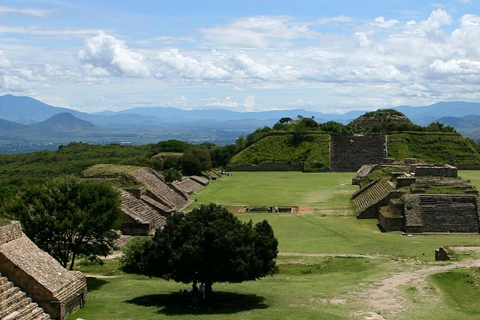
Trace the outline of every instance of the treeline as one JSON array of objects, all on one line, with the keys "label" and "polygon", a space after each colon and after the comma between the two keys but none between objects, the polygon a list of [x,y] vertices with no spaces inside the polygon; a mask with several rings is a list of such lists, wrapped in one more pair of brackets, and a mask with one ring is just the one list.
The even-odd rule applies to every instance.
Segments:
[{"label": "treeline", "polygon": [[[44,151],[20,154],[0,154],[0,190],[1,198],[14,196],[20,190],[32,184],[41,183],[62,175],[69,175],[80,176],[84,170],[96,164],[107,164],[132,165],[148,167],[161,171],[173,168],[185,174],[196,174],[204,170],[225,166],[236,151],[236,147],[232,145],[226,146],[218,146],[209,143],[195,145],[175,140],[170,140],[157,143],[138,146],[114,144],[102,145],[94,145],[78,142],[74,142],[59,147],[57,151]],[[163,152],[174,152],[182,154],[176,157],[167,157],[163,159],[158,159],[153,156]]]}]

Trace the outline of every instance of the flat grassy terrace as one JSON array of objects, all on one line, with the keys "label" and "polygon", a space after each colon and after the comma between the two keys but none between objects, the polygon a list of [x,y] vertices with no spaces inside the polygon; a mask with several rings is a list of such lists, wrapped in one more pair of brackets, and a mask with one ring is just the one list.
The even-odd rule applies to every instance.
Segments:
[{"label": "flat grassy terrace", "polygon": [[[237,284],[215,284],[213,288],[218,302],[215,308],[188,309],[188,297],[178,292],[189,285],[133,275],[122,275],[112,278],[88,277],[89,295],[86,307],[68,318],[71,319],[230,319],[466,319],[479,319],[480,307],[471,302],[480,299],[475,276],[466,266],[471,266],[478,254],[477,250],[455,251],[455,262],[434,262],[434,250],[440,247],[480,247],[480,235],[442,235],[404,236],[400,232],[380,233],[375,220],[356,220],[349,197],[358,188],[350,185],[353,173],[247,172],[236,172],[214,182],[195,196],[195,205],[213,202],[226,206],[302,206],[305,210],[300,214],[239,214],[240,219],[258,221],[267,219],[272,226],[279,241],[279,274],[256,281]],[[79,266],[79,270],[87,273],[117,275],[118,261],[108,261],[104,267]],[[460,175],[480,187],[480,171],[462,171]],[[459,278],[469,280],[453,287]]]}]

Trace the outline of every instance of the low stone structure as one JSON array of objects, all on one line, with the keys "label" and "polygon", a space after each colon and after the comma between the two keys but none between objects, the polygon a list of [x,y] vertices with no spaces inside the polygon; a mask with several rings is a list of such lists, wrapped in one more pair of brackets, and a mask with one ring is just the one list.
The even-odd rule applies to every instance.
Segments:
[{"label": "low stone structure", "polygon": [[479,233],[479,219],[478,196],[469,194],[411,194],[404,196],[403,200],[405,204],[404,208],[405,224],[405,233],[411,233],[439,232],[446,233]]},{"label": "low stone structure", "polygon": [[[403,231],[407,233],[480,233],[479,219],[480,215],[478,191],[468,183],[458,178],[456,168],[448,165],[420,165],[412,161],[412,166],[403,172],[398,171],[398,165],[369,165],[361,168],[352,182],[357,182],[362,187],[351,196],[356,210],[357,218],[377,218],[383,231]],[[375,180],[365,185],[369,180],[369,175],[376,170],[384,170],[379,174],[374,174]],[[420,178],[415,170],[421,170]],[[385,174],[390,173],[390,177]]]},{"label": "low stone structure", "polygon": [[177,181],[173,183],[173,184],[184,192],[188,194],[193,194],[201,190],[206,187],[209,183],[210,181],[207,179],[203,177],[197,176],[191,176],[179,182]]},{"label": "low stone structure", "polygon": [[[81,308],[85,304],[87,295],[86,278],[81,272],[69,271],[62,267],[59,262],[45,252],[41,250],[21,231],[20,223],[15,222],[10,225],[0,228],[0,272],[23,291],[27,293],[29,297],[54,319],[58,319],[63,320],[70,314]],[[40,319],[45,318],[40,315]]]},{"label": "low stone structure", "polygon": [[415,174],[416,177],[423,176],[429,176],[450,177],[457,177],[457,168],[453,166],[446,164],[417,164],[411,166],[412,170]]}]

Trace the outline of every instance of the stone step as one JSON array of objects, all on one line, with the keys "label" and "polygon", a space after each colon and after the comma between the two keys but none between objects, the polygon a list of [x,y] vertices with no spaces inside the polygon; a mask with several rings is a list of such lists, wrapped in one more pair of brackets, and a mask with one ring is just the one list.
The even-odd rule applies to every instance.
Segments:
[{"label": "stone step", "polygon": [[13,298],[9,300],[7,305],[1,306],[0,307],[2,317],[5,316],[9,315],[15,312],[21,313],[22,309],[23,309],[27,306],[33,302],[22,292],[18,292]]},{"label": "stone step", "polygon": [[0,303],[7,300],[16,293],[20,291],[20,289],[19,288],[14,286],[13,283],[10,283],[10,285],[9,289],[5,291],[1,294],[0,295]]},{"label": "stone step", "polygon": [[10,292],[11,288],[15,287],[14,286],[13,283],[9,282],[8,282],[4,284],[0,287],[0,301],[2,297],[5,293]]}]

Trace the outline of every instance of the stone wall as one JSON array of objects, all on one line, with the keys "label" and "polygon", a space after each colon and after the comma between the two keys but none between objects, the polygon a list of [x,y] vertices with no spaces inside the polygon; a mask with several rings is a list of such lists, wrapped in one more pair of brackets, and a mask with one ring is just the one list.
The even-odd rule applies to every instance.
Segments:
[{"label": "stone wall", "polygon": [[361,168],[364,164],[376,164],[381,163],[386,156],[387,152],[386,147],[386,134],[377,134],[354,135],[340,134],[334,134],[330,135],[330,171],[337,172],[355,172]]},{"label": "stone wall", "polygon": [[478,198],[476,195],[462,194],[414,194],[405,196],[405,232],[410,233],[428,232],[453,233],[477,233],[480,231],[479,224],[479,217]]},{"label": "stone wall", "polygon": [[421,165],[412,165],[412,172],[415,172],[415,176],[429,176],[450,177],[457,177],[457,168],[453,166],[447,164],[443,165],[429,164],[423,164]]},{"label": "stone wall", "polygon": [[45,252],[41,250],[21,232],[19,222],[14,224],[0,228],[0,232],[3,236],[0,246],[0,272],[24,291],[50,315],[54,319],[64,319],[71,313],[83,307],[86,300],[87,289],[85,276],[78,272],[70,272],[64,268],[53,258]]}]

